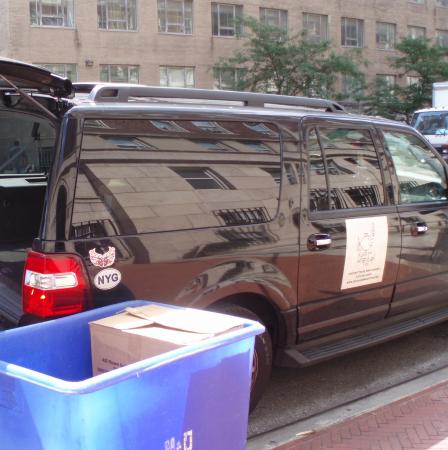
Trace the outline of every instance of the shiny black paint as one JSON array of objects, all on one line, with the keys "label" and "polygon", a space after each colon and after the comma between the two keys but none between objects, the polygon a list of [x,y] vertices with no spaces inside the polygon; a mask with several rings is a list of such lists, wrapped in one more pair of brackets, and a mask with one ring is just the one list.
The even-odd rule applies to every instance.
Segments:
[{"label": "shiny black paint", "polygon": [[[380,121],[354,119],[347,117],[337,119],[329,114],[310,114],[314,121],[318,118],[326,123],[341,123],[370,128],[381,160],[386,203],[383,207],[310,214],[304,205],[307,200],[306,175],[308,170],[305,150],[301,144],[297,145],[297,154],[283,154],[283,164],[297,163],[297,184],[282,184],[278,213],[270,223],[232,227],[231,233],[222,234],[220,228],[210,228],[149,233],[94,239],[73,239],[70,235],[70,226],[82,138],[82,123],[87,118],[121,117],[126,118],[156,116],[172,120],[190,119],[267,120],[288,128],[302,143],[306,123],[301,124],[302,116],[283,112],[273,113],[220,110],[202,112],[197,108],[175,108],[126,107],[90,108],[86,106],[74,108],[64,117],[47,195],[40,235],[32,248],[45,252],[67,252],[81,255],[90,277],[94,307],[129,299],[144,298],[203,308],[210,307],[224,301],[251,303],[274,332],[279,348],[291,348],[298,342],[308,341],[312,345],[313,340],[323,336],[328,340],[338,340],[340,331],[347,330],[354,333],[373,323],[381,324],[385,317],[402,314],[408,316],[422,309],[435,309],[445,305],[443,294],[447,282],[445,246],[447,202],[439,202],[435,205],[397,207],[397,186],[391,163],[380,144]],[[340,285],[345,249],[345,218],[377,215],[387,215],[389,225],[389,242],[384,283],[363,289],[355,289],[341,296]],[[116,268],[121,271],[123,282],[111,291],[98,291],[91,282],[99,269],[90,262],[87,252],[93,248],[106,248],[113,245],[117,250]],[[307,244],[308,235],[315,233],[330,233],[336,245],[317,254],[310,253]],[[430,242],[411,235],[412,222],[424,221],[430,225]],[[154,248],[167,248],[166,256],[155,256]],[[181,248],[172,248],[175,241],[187,243]],[[428,286],[441,286],[436,290],[428,295]],[[404,268],[406,264],[412,266],[412,276]],[[257,232],[258,241],[249,237]],[[396,126],[398,130],[409,130],[403,126]]]}]

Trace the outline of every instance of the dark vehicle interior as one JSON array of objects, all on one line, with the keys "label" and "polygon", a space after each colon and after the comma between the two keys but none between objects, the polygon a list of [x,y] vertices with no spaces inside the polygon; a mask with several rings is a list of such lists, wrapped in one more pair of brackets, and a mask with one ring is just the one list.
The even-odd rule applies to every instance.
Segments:
[{"label": "dark vehicle interior", "polygon": [[2,316],[0,320],[15,325],[22,315],[21,306],[21,285],[26,252],[38,234],[42,215],[48,175],[52,163],[58,123],[57,117],[63,112],[65,102],[61,102],[58,98],[70,96],[72,88],[70,81],[37,67],[7,59],[0,59],[0,300],[2,304]]}]

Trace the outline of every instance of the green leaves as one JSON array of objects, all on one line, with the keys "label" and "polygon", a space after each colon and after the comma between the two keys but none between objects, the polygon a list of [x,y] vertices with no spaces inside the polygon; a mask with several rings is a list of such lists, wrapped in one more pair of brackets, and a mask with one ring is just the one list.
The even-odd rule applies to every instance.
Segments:
[{"label": "green leaves", "polygon": [[[368,106],[368,112],[396,119],[397,115],[404,115],[408,121],[415,110],[430,106],[432,102],[432,86],[434,82],[448,80],[448,63],[446,59],[448,49],[437,45],[433,45],[429,39],[421,38],[416,39],[408,37],[403,39],[396,47],[400,54],[390,59],[390,65],[399,73],[398,77],[402,80],[401,84],[396,86],[392,89],[386,86],[381,86],[381,83],[376,83],[371,86],[371,95],[366,98]],[[407,82],[407,77],[411,77],[412,83]]]},{"label": "green leaves", "polygon": [[359,52],[337,54],[332,50],[330,41],[316,42],[307,39],[305,33],[289,37],[285,31],[261,23],[251,17],[243,19],[246,32],[239,38],[244,40],[243,47],[230,58],[221,61],[214,66],[215,71],[243,66],[247,69],[240,81],[239,89],[288,95],[302,95],[314,97],[330,97],[335,95],[335,85],[339,74],[345,75],[362,80],[363,76],[358,67],[362,61]]}]

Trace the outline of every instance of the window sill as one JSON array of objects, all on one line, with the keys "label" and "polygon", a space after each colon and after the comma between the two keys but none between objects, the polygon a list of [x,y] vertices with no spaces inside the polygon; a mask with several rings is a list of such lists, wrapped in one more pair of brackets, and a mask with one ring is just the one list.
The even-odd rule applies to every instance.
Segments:
[{"label": "window sill", "polygon": [[110,29],[98,28],[98,31],[105,32],[110,32],[115,33],[113,32],[124,33],[136,33],[139,31],[138,29],[134,30],[126,30],[114,29]]},{"label": "window sill", "polygon": [[31,28],[37,28],[54,29],[73,30],[77,29],[76,28],[76,26],[60,26],[46,25],[42,25],[30,24]]},{"label": "window sill", "polygon": [[193,33],[183,33],[165,32],[159,31],[158,34],[161,35],[179,36],[185,37],[186,36],[193,36]]}]

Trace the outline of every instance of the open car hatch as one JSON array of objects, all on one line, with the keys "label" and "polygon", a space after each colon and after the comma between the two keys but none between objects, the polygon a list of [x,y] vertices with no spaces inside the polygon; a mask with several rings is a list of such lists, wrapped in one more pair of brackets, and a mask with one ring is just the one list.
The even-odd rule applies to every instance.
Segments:
[{"label": "open car hatch", "polygon": [[[52,73],[44,68],[6,58],[0,58],[0,75],[1,75],[20,89],[29,89],[36,90],[42,93],[50,94],[56,97],[63,98],[67,98],[71,96],[73,92],[72,84],[70,80]],[[11,84],[7,83],[4,79],[0,78],[0,88],[5,87],[11,87]]]}]

